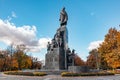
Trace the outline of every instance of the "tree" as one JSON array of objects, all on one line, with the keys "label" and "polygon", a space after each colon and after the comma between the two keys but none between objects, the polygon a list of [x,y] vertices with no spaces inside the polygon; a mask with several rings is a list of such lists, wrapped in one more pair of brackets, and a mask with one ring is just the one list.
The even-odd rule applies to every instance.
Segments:
[{"label": "tree", "polygon": [[105,55],[106,60],[109,66],[113,68],[114,69],[118,67],[120,67],[120,51],[118,50],[114,50],[110,53]]},{"label": "tree", "polygon": [[11,43],[7,48],[6,53],[7,51],[7,55],[8,55],[10,60],[9,61],[10,64],[9,69],[11,70],[16,66],[13,66],[17,64],[18,63],[15,64],[15,59],[13,59],[13,55],[15,51],[14,47],[14,43]]},{"label": "tree", "polygon": [[3,67],[4,64],[4,54],[3,56],[2,51],[0,51],[0,71],[4,71],[3,70],[4,65]]},{"label": "tree", "polygon": [[32,69],[30,68],[34,69],[38,69],[41,68],[41,62],[37,60],[39,59],[30,56],[26,54],[26,50],[27,50],[25,45],[20,45],[14,46],[16,45],[12,44],[8,46],[6,50],[1,50],[0,53],[0,71],[16,70],[20,69],[18,70],[25,69]]},{"label": "tree", "polygon": [[26,46],[21,45],[17,45],[16,50],[14,54],[14,56],[18,63],[18,69],[22,70],[20,69],[30,68],[32,64],[32,60],[30,56],[26,55],[25,51],[24,53],[25,47]]},{"label": "tree", "polygon": [[85,63],[76,53],[75,56],[75,65],[78,66],[84,66],[85,64]]},{"label": "tree", "polygon": [[99,52],[101,56],[101,66],[103,61],[105,64],[106,62],[107,68],[111,68],[116,69],[114,68],[120,67],[120,33],[117,29],[113,28],[110,28],[108,32],[105,36],[104,42],[102,43],[98,49]]},{"label": "tree", "polygon": [[10,69],[9,65],[10,67],[10,58],[7,52],[8,51],[0,51],[0,63],[1,71],[9,70]]},{"label": "tree", "polygon": [[93,69],[99,69],[100,62],[100,58],[98,52],[98,50],[96,49],[94,49],[89,52],[89,56],[87,58],[86,65]]},{"label": "tree", "polygon": [[18,63],[16,58],[14,57],[13,56],[12,60],[11,64],[12,62],[11,68],[12,66],[12,70],[17,70],[18,68]]},{"label": "tree", "polygon": [[41,61],[38,61],[38,58],[33,57],[32,60],[32,67],[30,68],[35,69],[40,69],[42,65]]}]

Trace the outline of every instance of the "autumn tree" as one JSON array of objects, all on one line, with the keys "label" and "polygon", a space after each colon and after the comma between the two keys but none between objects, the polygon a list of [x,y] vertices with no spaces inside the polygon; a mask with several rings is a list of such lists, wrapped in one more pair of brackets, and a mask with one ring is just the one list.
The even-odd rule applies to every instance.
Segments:
[{"label": "autumn tree", "polygon": [[30,68],[32,64],[32,60],[30,56],[26,55],[25,51],[24,53],[25,47],[24,45],[17,45],[15,53],[13,54],[18,63],[18,69],[22,70],[20,69]]},{"label": "autumn tree", "polygon": [[41,61],[37,60],[39,59],[35,57],[32,57],[32,67],[30,68],[35,69],[40,69],[42,65]]},{"label": "autumn tree", "polygon": [[0,51],[0,67],[1,71],[9,70],[10,68],[11,67],[7,67],[10,66],[10,58],[7,52],[8,51]]},{"label": "autumn tree", "polygon": [[20,69],[18,70],[25,69],[37,69],[41,68],[41,62],[37,60],[39,59],[33,57],[26,54],[26,46],[22,44],[23,45],[17,45],[17,46],[13,44],[12,44],[8,46],[6,50],[0,50],[0,71],[16,70]]},{"label": "autumn tree", "polygon": [[3,56],[2,51],[0,51],[0,71],[3,71],[4,63],[4,54]]},{"label": "autumn tree", "polygon": [[78,66],[84,66],[85,64],[85,63],[76,53],[75,56],[75,65]]},{"label": "autumn tree", "polygon": [[89,52],[89,56],[87,58],[86,65],[93,69],[99,69],[100,62],[100,58],[98,52],[98,50],[96,49],[94,49]]},{"label": "autumn tree", "polygon": [[104,42],[102,43],[98,49],[99,52],[101,56],[101,67],[103,63],[102,62],[106,63],[106,64],[108,67],[109,69],[110,67],[116,69],[114,68],[120,67],[120,31],[119,31],[115,28],[110,28],[108,32],[105,36]]},{"label": "autumn tree", "polygon": [[19,67],[15,65],[19,65],[18,64],[16,60],[13,56],[13,55],[15,52],[14,43],[11,43],[7,48],[6,50],[7,54],[8,55],[10,60],[9,61],[10,65],[9,68],[10,70],[14,70],[15,69]]}]

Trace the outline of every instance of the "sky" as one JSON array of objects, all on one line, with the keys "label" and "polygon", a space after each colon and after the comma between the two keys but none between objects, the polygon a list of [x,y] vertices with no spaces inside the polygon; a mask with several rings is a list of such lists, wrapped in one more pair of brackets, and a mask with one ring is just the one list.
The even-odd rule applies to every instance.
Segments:
[{"label": "sky", "polygon": [[68,22],[67,26],[68,30],[68,36],[69,40],[68,44],[71,50],[75,48],[76,53],[84,60],[86,60],[90,50],[91,50],[98,47],[99,45],[104,39],[105,33],[106,35],[110,27],[115,27],[119,29],[120,19],[120,0],[0,0],[0,49],[6,49],[8,45],[12,43],[17,44],[25,44],[30,50],[28,54],[32,56],[37,57],[41,60],[45,60],[46,48],[47,42],[51,40],[56,32],[60,25],[59,19],[60,15],[60,11],[64,6],[68,15]]}]

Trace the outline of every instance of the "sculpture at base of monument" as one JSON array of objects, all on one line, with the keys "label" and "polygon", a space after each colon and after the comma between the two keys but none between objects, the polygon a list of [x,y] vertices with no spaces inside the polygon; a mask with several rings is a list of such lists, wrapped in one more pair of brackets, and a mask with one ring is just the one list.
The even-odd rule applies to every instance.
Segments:
[{"label": "sculpture at base of monument", "polygon": [[52,39],[51,47],[51,51],[52,51],[54,47],[55,49],[57,45],[56,44],[55,39]]},{"label": "sculpture at base of monument", "polygon": [[61,38],[60,31],[58,30],[54,37],[54,38],[56,42],[56,46],[59,47],[61,46]]},{"label": "sculpture at base of monument", "polygon": [[51,47],[50,41],[49,43],[48,41],[47,47],[47,51],[50,51]]},{"label": "sculpture at base of monument", "polygon": [[66,51],[67,54],[71,54],[71,51],[69,47]]},{"label": "sculpture at base of monument", "polygon": [[60,25],[62,28],[63,25],[67,25],[68,17],[67,12],[65,10],[65,6],[60,13],[60,17],[59,22],[60,20]]},{"label": "sculpture at base of monument", "polygon": [[56,48],[61,47],[63,47],[63,35],[61,31],[60,32],[60,28],[59,28],[54,36],[55,43],[56,45],[55,46]]},{"label": "sculpture at base of monument", "polygon": [[72,53],[69,47],[66,52],[67,52],[67,58],[68,62],[67,60],[69,66],[74,66],[74,63],[73,65],[75,58],[75,50],[73,48]]}]

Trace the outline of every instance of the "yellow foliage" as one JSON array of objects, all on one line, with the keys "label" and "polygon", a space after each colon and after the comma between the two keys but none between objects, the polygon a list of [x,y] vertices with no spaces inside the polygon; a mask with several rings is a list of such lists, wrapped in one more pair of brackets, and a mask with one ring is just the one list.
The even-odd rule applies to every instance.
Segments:
[{"label": "yellow foliage", "polygon": [[114,68],[120,67],[120,31],[116,30],[115,28],[111,28],[111,30],[110,28],[108,33],[105,37],[104,41],[100,46],[98,49],[99,52],[101,56],[101,61],[104,60],[106,61],[108,66]]}]

